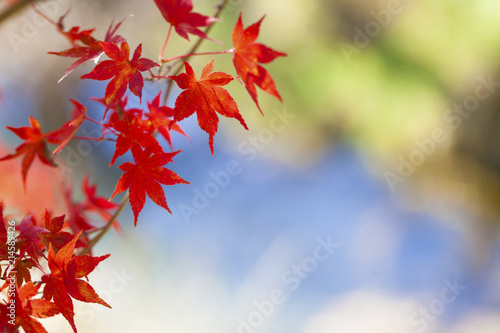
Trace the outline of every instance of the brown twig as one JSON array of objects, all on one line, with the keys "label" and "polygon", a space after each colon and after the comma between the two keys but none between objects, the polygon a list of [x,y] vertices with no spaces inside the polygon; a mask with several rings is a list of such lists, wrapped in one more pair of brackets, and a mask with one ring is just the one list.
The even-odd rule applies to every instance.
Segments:
[{"label": "brown twig", "polygon": [[2,12],[0,14],[0,24],[7,20],[9,18],[13,15],[25,8],[27,6],[39,0],[19,0],[18,2],[11,6],[7,8]]},{"label": "brown twig", "polygon": [[107,232],[125,207],[128,202],[129,196],[129,192],[127,191],[120,205],[116,211],[106,224],[93,239],[89,242],[87,247],[82,251],[81,255],[85,255],[89,253],[96,244]]}]

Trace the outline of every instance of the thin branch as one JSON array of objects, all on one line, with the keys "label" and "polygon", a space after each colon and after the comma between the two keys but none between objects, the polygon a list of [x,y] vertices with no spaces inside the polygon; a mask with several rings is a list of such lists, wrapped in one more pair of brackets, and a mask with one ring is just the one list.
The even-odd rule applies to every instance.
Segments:
[{"label": "thin branch", "polygon": [[21,0],[19,1],[13,5],[7,8],[2,12],[0,14],[0,24],[7,20],[8,19],[13,15],[20,11],[30,4],[35,2],[39,0]]},{"label": "thin branch", "polygon": [[87,247],[82,251],[81,255],[85,255],[89,253],[95,245],[107,232],[125,207],[128,202],[129,197],[129,193],[128,190],[123,198],[121,203],[117,210],[102,229],[100,231],[89,243]]},{"label": "thin branch", "polygon": [[158,58],[159,58],[160,63],[162,63],[164,62],[163,57],[164,53],[170,37],[173,25],[171,23],[165,41],[161,50]]},{"label": "thin branch", "polygon": [[222,54],[233,53],[234,51],[234,49],[228,49],[230,50],[220,51],[208,52],[196,53],[192,53],[184,55],[175,56],[170,58],[165,59],[161,60],[166,63],[177,59],[182,59],[193,56],[204,55],[213,55]]},{"label": "thin branch", "polygon": [[100,137],[101,138],[92,137],[74,136],[73,135],[72,139],[77,140],[82,140],[95,141],[100,142],[105,141],[116,142],[116,140],[110,138]]}]

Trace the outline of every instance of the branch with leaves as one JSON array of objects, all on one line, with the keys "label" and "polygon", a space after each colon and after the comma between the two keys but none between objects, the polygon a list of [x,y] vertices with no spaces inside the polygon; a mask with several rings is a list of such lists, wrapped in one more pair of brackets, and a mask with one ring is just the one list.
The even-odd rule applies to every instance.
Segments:
[{"label": "branch with leaves", "polygon": [[[0,157],[0,161],[22,158],[20,183],[26,188],[32,163],[37,158],[48,167],[57,168],[57,155],[73,140],[87,140],[106,141],[114,144],[115,150],[108,167],[112,167],[130,151],[132,158],[117,167],[123,172],[110,199],[97,195],[97,185],[91,185],[87,175],[82,182],[83,201],[77,202],[72,198],[73,185],[63,186],[66,214],[54,217],[50,214],[52,207],[45,207],[43,218],[37,218],[29,211],[19,224],[10,225],[16,216],[4,216],[7,207],[0,203],[0,273],[7,296],[0,304],[0,331],[17,333],[21,327],[27,332],[46,332],[38,319],[61,314],[75,331],[73,300],[96,303],[109,307],[96,293],[85,278],[110,254],[97,257],[91,255],[93,248],[112,227],[121,233],[118,217],[126,206],[130,203],[136,226],[148,196],[155,203],[171,213],[166,200],[163,185],[190,184],[167,166],[180,151],[175,151],[171,135],[172,130],[189,138],[179,123],[195,113],[201,129],[207,132],[210,151],[214,155],[214,137],[218,130],[219,115],[237,120],[248,131],[247,126],[235,100],[223,86],[241,81],[262,114],[257,97],[257,87],[282,101],[271,76],[262,65],[286,54],[256,42],[263,18],[244,29],[241,13],[233,29],[231,49],[215,52],[196,52],[203,40],[217,42],[208,36],[209,30],[218,19],[228,1],[221,1],[213,17],[194,12],[191,0],[154,0],[161,14],[170,25],[157,62],[143,57],[141,43],[132,50],[126,39],[116,32],[125,21],[112,22],[103,39],[95,38],[93,29],[75,27],[65,30],[63,16],[55,23],[35,8],[37,12],[51,22],[70,45],[68,49],[48,54],[76,59],[61,77],[60,81],[77,70],[80,65],[90,60],[99,59],[99,63],[88,73],[79,78],[88,80],[109,81],[102,95],[90,99],[103,105],[102,119],[89,118],[84,103],[72,99],[71,119],[56,130],[44,132],[36,118],[30,117],[30,126],[16,128],[6,127],[23,141],[13,153]],[[193,56],[213,56],[231,53],[237,79],[231,74],[214,70],[215,60],[210,59],[197,76],[188,61]],[[129,106],[129,98],[138,98],[141,102],[145,79],[164,81],[165,91],[159,91],[154,99],[144,109]],[[198,40],[187,53],[166,58],[162,58],[174,31],[179,36],[187,40],[194,35]],[[77,135],[80,127],[87,122],[100,125],[99,137],[82,137]],[[174,84],[181,90],[172,108],[165,105]],[[38,270],[42,276],[41,281],[32,281],[32,270]],[[121,192],[126,192],[119,205],[111,200]],[[17,11],[18,6],[25,6],[33,1],[19,1],[10,10]],[[57,145],[53,150],[49,149],[49,145]]]}]

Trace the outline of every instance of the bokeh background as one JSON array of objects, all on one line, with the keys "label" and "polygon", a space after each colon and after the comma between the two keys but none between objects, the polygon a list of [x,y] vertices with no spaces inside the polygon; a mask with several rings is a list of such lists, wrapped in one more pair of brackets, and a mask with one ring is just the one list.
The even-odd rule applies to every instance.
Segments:
[{"label": "bokeh background", "polygon": [[[193,116],[181,123],[192,141],[173,133],[174,148],[183,150],[171,168],[192,184],[165,188],[172,215],[148,202],[135,229],[130,207],[120,217],[125,234],[108,234],[96,248],[95,254],[112,254],[90,277],[92,284],[113,309],[76,302],[76,322],[80,332],[294,332],[411,333],[415,332],[496,333],[500,326],[500,245],[499,241],[500,183],[499,114],[500,4],[497,0],[457,1],[372,0],[270,1],[230,0],[211,36],[225,44],[205,42],[199,51],[225,50],[231,47],[231,31],[241,11],[245,27],[265,15],[258,41],[289,54],[267,65],[285,102],[260,92],[258,98],[266,116],[262,117],[243,87],[235,82],[228,87],[251,131],[245,131],[232,119],[223,119],[215,140],[215,156],[210,155],[206,134],[199,129]],[[20,142],[5,126],[27,126],[30,114],[38,117],[45,132],[56,128],[69,118],[69,97],[83,102],[97,119],[103,110],[88,98],[101,95],[106,83],[78,79],[94,67],[88,62],[60,83],[56,83],[72,60],[46,54],[68,48],[67,41],[28,7],[0,23],[0,156],[11,152]],[[133,48],[143,42],[143,55],[155,60],[169,28],[152,1],[50,0],[37,4],[54,21],[72,7],[65,21],[67,27],[96,28],[95,36],[102,37],[112,20],[129,17],[119,30]],[[60,175],[36,162],[29,176],[27,193],[22,192],[19,159],[0,164],[0,198],[16,213],[61,206]],[[112,143],[73,143],[59,157],[75,184],[75,197],[80,196],[81,178],[88,172],[103,196],[110,196],[121,172],[115,167],[107,168],[113,149]],[[166,53],[169,57],[184,53],[191,45],[174,34]],[[41,321],[49,332],[71,332],[68,323],[58,317]],[[215,56],[215,68],[235,75],[229,55]],[[146,82],[143,104],[165,88],[163,84]],[[194,1],[195,11],[210,15],[218,1]],[[190,62],[198,74],[211,57],[196,57]],[[85,123],[81,130],[91,134],[96,127]],[[16,1],[0,1],[3,10]],[[139,100],[132,95],[131,103],[139,106]]]}]

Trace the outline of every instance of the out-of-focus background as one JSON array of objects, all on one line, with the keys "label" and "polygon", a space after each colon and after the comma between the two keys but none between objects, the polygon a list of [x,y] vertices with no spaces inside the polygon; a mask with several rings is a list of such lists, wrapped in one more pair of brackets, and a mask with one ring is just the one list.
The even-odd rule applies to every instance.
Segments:
[{"label": "out-of-focus background", "polygon": [[[500,111],[500,1],[480,0],[470,2],[395,0],[252,1],[231,0],[211,35],[225,44],[205,42],[199,51],[225,50],[231,47],[231,31],[241,11],[245,27],[265,16],[258,41],[289,54],[265,66],[275,80],[284,102],[258,91],[263,118],[244,88],[235,81],[228,87],[249,127],[248,132],[232,119],[223,119],[215,140],[215,155],[211,157],[206,133],[200,131],[193,116],[181,124],[192,140],[173,133],[174,148],[183,150],[171,168],[192,184],[164,188],[173,215],[148,202],[135,229],[130,207],[120,217],[125,235],[108,234],[96,248],[95,254],[112,253],[89,278],[99,293],[114,309],[76,302],[76,322],[80,332],[294,332],[411,333],[415,332],[496,333],[500,326],[500,254],[499,231],[500,195]],[[27,126],[29,115],[37,116],[46,132],[68,120],[71,97],[87,105],[90,114],[99,119],[103,109],[88,98],[101,95],[106,83],[78,79],[94,67],[87,62],[59,84],[58,80],[73,60],[46,54],[68,48],[67,41],[29,7],[0,24],[0,131],[2,156],[13,150],[20,141],[3,126]],[[152,1],[50,0],[37,4],[54,21],[72,7],[65,21],[66,27],[96,28],[95,36],[102,38],[112,19],[119,20],[133,14],[118,31],[133,48],[143,42],[143,56],[156,59],[169,27]],[[0,164],[0,198],[13,210],[41,210],[60,201],[57,174],[37,162],[29,174],[27,195],[21,191],[20,159]],[[70,169],[78,198],[82,176],[88,172],[103,196],[109,197],[121,172],[115,167],[107,168],[113,149],[112,143],[72,143],[59,160]],[[68,323],[58,317],[41,321],[49,332],[71,332]],[[183,54],[191,45],[174,34],[165,56]],[[235,75],[229,55],[215,56],[215,68]],[[218,1],[193,0],[195,11],[210,15]],[[146,82],[143,104],[165,88],[162,84]],[[191,61],[196,73],[212,58],[199,56]],[[90,122],[81,129],[90,136],[96,129]],[[3,9],[15,1],[0,1]]]}]

